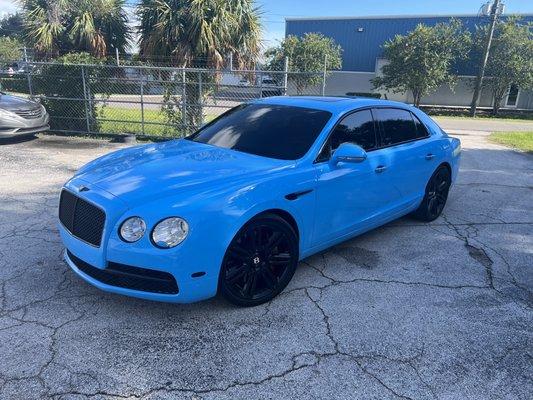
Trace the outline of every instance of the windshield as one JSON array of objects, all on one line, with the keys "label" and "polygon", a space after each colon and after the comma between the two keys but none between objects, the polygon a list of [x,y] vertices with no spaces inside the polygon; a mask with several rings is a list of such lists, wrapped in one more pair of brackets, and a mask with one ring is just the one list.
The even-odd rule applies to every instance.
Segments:
[{"label": "windshield", "polygon": [[228,111],[186,139],[193,141],[276,159],[295,160],[305,155],[331,116],[330,112],[320,110],[298,107],[279,105],[257,104],[243,104]]}]

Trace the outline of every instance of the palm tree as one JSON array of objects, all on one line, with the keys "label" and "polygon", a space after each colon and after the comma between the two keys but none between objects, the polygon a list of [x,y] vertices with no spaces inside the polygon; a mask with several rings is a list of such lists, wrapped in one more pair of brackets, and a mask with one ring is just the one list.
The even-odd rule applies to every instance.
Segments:
[{"label": "palm tree", "polygon": [[130,30],[127,24],[127,17],[124,8],[125,0],[22,0],[22,5],[24,12],[25,38],[35,49],[39,53],[57,55],[61,53],[76,51],[86,51],[97,57],[102,58],[117,49],[121,52],[125,52],[130,36]]},{"label": "palm tree", "polygon": [[[139,32],[139,42],[140,56],[149,59],[161,59],[166,60],[179,67],[193,67],[222,69],[225,55],[232,53],[235,65],[240,69],[253,69],[260,51],[260,39],[261,35],[260,12],[252,0],[141,0],[137,12],[140,21]],[[183,104],[179,104],[177,97],[172,95],[172,87],[168,88],[164,99],[176,99],[173,104],[163,106],[164,113],[178,109],[179,118],[168,118],[174,122],[179,119],[187,132],[199,126],[203,122],[202,98],[207,92],[200,82],[218,80],[219,74],[212,74],[196,71],[187,75],[184,83],[188,109],[184,111]],[[184,101],[181,94],[180,101]]]},{"label": "palm tree", "polygon": [[185,67],[199,66],[220,69],[223,65],[224,56],[233,52],[238,68],[248,68],[253,67],[260,50],[261,25],[259,8],[254,7],[253,0],[141,0],[138,9],[140,38],[139,43],[141,56],[153,58],[161,57],[165,58],[170,57],[177,65]]}]

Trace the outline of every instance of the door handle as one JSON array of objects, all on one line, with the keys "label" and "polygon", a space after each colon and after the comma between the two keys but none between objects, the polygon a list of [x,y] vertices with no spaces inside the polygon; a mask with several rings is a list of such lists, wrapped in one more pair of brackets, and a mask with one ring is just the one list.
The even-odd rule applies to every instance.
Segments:
[{"label": "door handle", "polygon": [[381,165],[377,167],[376,167],[375,171],[376,173],[380,173],[384,172],[387,168],[386,166]]},{"label": "door handle", "polygon": [[425,156],[426,160],[432,160],[435,156],[434,154],[430,153],[429,153]]}]

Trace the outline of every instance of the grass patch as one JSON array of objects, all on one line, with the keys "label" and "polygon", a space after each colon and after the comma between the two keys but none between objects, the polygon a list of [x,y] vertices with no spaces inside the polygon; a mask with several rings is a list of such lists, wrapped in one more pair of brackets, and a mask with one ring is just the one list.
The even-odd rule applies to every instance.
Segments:
[{"label": "grass patch", "polygon": [[[135,105],[135,108],[119,107],[106,105],[98,109],[98,118],[100,125],[100,132],[104,133],[121,134],[125,133],[134,134],[142,134],[156,136],[180,137],[184,136],[177,126],[168,125],[165,115],[158,109],[144,109],[144,133],[142,123],[142,113],[139,105]],[[207,114],[204,118],[205,122],[211,121],[216,116],[213,114]]]},{"label": "grass patch", "polygon": [[533,131],[527,131],[525,132],[498,132],[492,133],[489,137],[491,141],[501,144],[524,151],[533,154]]},{"label": "grass patch", "polygon": [[[98,111],[100,127],[100,132],[105,133],[120,133],[143,134],[142,115],[140,108],[127,108],[123,107],[103,106]],[[144,134],[158,136],[182,136],[177,127],[168,126],[165,116],[160,110],[152,109],[144,109]]]}]

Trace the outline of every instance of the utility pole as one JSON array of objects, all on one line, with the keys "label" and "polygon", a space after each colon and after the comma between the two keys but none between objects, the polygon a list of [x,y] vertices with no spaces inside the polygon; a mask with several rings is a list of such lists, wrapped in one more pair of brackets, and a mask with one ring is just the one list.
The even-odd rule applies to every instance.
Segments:
[{"label": "utility pole", "polygon": [[324,64],[322,80],[322,96],[325,96],[326,83],[327,73],[327,54],[325,54],[324,59]]},{"label": "utility pole", "polygon": [[475,117],[476,113],[477,106],[480,100],[482,83],[490,51],[490,48],[494,33],[494,31],[497,19],[501,11],[500,7],[501,3],[501,0],[494,0],[490,8],[490,23],[485,45],[482,59],[478,74],[476,78],[475,86],[471,105],[470,110],[470,116]]},{"label": "utility pole", "polygon": [[118,67],[120,64],[119,52],[118,48],[115,48],[116,63]]}]

